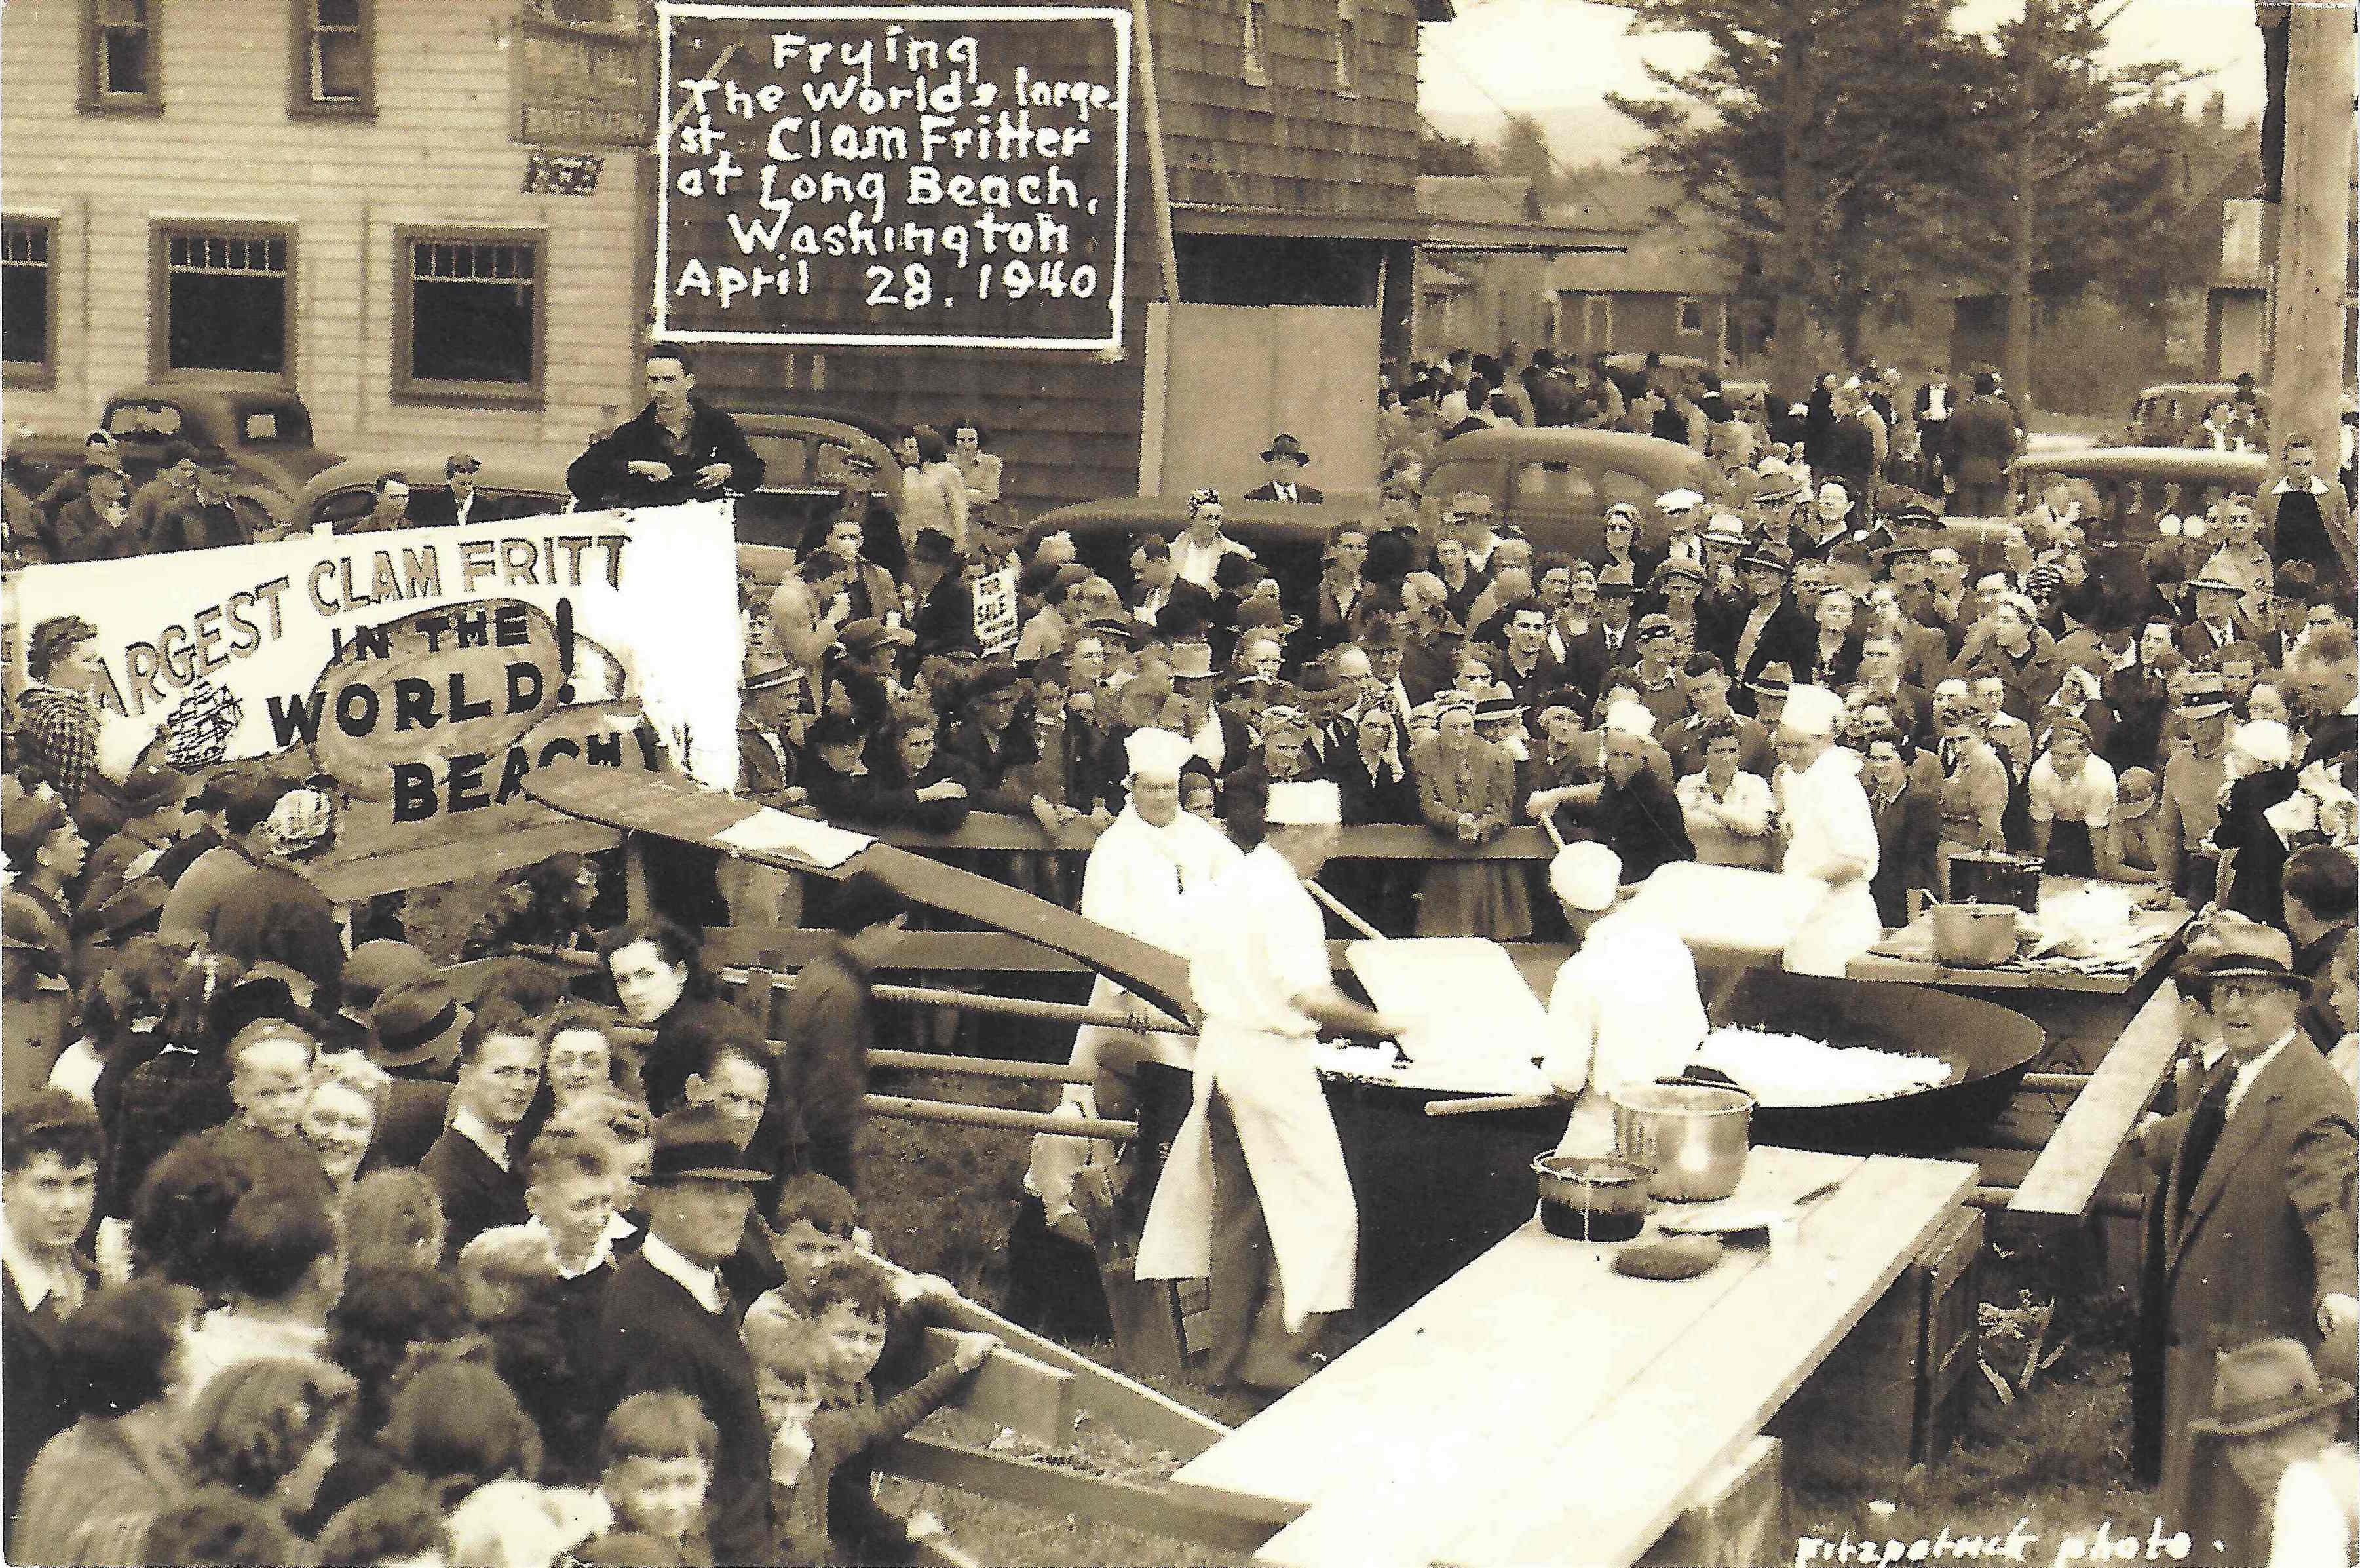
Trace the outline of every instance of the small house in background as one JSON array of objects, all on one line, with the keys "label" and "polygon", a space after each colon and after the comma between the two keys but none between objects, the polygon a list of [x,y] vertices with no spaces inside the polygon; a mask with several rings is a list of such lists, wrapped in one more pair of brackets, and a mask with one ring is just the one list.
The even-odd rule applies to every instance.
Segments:
[{"label": "small house in background", "polygon": [[1555,224],[1636,231],[1622,254],[1568,253],[1549,264],[1543,284],[1550,313],[1546,338],[1562,353],[1654,353],[1691,356],[1724,368],[1751,348],[1732,303],[1741,277],[1740,260],[1718,223],[1688,198],[1677,183],[1636,171],[1583,175],[1575,198],[1551,205],[1548,215]]},{"label": "small house in background", "polygon": [[1641,228],[1598,203],[1545,204],[1529,179],[1505,176],[1421,176],[1417,183],[1419,211],[1429,230],[1418,252],[1417,308],[1413,340],[1418,358],[1438,359],[1456,347],[1493,354],[1505,346],[1567,348],[1550,279],[1568,258],[1583,258],[1609,267],[1622,261]]},{"label": "small house in background", "polygon": [[[1420,358],[1437,359],[1457,346],[1490,353],[1509,341],[1528,345],[1546,343],[1547,323],[1543,283],[1547,259],[1539,253],[1449,254],[1428,246],[1420,250],[1414,353]],[[1421,176],[1417,182],[1418,210],[1423,216],[1472,223],[1539,223],[1544,216],[1529,179],[1497,176]]]}]

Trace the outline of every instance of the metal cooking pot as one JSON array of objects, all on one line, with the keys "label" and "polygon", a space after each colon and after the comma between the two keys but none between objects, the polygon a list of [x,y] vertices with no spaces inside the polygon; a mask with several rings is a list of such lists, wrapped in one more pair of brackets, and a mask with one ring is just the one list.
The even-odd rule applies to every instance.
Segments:
[{"label": "metal cooking pot", "polygon": [[[1961,902],[1931,904],[1931,930],[1934,957],[1941,964],[1961,967],[1992,967],[2007,961],[2016,954],[2018,908],[2011,904]],[[1929,902],[1923,889],[1912,891],[1912,919],[1921,916]]]},{"label": "metal cooking pot", "polygon": [[1648,1185],[1651,1173],[1644,1165],[1616,1157],[1546,1153],[1535,1158],[1532,1168],[1537,1176],[1543,1222],[1552,1234],[1585,1240],[1622,1242],[1638,1234],[1650,1206]]},{"label": "metal cooking pot", "polygon": [[1948,899],[1959,904],[2010,904],[2028,914],[2038,912],[2040,878],[2046,862],[2040,858],[1993,851],[1971,851],[1954,855],[1949,862]]},{"label": "metal cooking pot", "polygon": [[1753,1097],[1740,1089],[1661,1081],[1626,1086],[1612,1092],[1617,1155],[1654,1168],[1649,1192],[1658,1198],[1680,1201],[1719,1200],[1732,1195],[1743,1175],[1749,1147]]}]

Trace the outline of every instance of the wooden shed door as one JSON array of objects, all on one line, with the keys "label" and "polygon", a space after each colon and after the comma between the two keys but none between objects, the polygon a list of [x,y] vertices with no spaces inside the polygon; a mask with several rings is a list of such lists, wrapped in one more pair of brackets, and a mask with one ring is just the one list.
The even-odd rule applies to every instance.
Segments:
[{"label": "wooden shed door", "polygon": [[1375,487],[1379,312],[1372,307],[1235,306],[1185,303],[1171,307],[1164,423],[1162,493],[1184,495],[1210,483],[1231,499],[1263,481],[1259,454],[1276,432],[1292,433],[1313,455],[1300,481],[1326,491],[1372,492]]}]

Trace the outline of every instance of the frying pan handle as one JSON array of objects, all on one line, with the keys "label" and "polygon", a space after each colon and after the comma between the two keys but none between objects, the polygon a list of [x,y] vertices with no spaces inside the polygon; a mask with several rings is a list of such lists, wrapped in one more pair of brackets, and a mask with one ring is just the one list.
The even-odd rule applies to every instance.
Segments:
[{"label": "frying pan handle", "polygon": [[1699,1064],[1692,1064],[1677,1075],[1658,1078],[1655,1081],[1664,1086],[1697,1085],[1743,1090],[1743,1086],[1728,1075],[1716,1069]]}]

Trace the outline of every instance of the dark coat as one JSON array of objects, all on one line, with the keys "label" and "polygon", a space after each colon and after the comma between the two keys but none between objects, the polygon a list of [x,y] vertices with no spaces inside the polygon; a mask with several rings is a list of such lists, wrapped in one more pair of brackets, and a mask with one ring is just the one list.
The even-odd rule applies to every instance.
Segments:
[{"label": "dark coat", "polygon": [[1635,617],[1626,624],[1619,643],[1611,648],[1603,622],[1594,619],[1589,630],[1568,642],[1564,663],[1564,674],[1581,692],[1586,700],[1595,701],[1606,679],[1615,668],[1635,664],[1638,655]]},{"label": "dark coat", "polygon": [[[1806,679],[1815,657],[1816,626],[1796,606],[1790,598],[1783,598],[1765,622],[1742,668],[1732,671],[1737,685],[1732,696],[1732,706],[1750,710],[1753,705],[1751,685],[1769,663],[1786,663],[1798,681]],[[1739,616],[1736,637],[1742,639],[1750,610]]]},{"label": "dark coat", "polygon": [[2166,1324],[2163,1515],[2200,1541],[2245,1540],[2252,1506],[2222,1464],[2201,1464],[2187,1421],[2209,1408],[2216,1352],[2257,1337],[2283,1334],[2315,1353],[2322,1340],[2315,1316],[2319,1300],[2330,1293],[2355,1294],[2355,1127],[2352,1092],[2300,1032],[2260,1072],[2223,1126],[2217,1143],[2192,1186],[2182,1163],[2183,1141],[2195,1108],[2173,1115],[2146,1141],[2151,1163],[2161,1164],[2164,1253],[2160,1281]]},{"label": "dark coat", "polygon": [[2016,423],[2010,405],[1995,396],[1975,397],[1961,406],[1951,421],[1950,438],[1962,483],[1990,486],[2003,482],[2005,467],[2016,455]]},{"label": "dark coat", "polygon": [[[567,469],[567,485],[585,509],[657,506],[753,491],[760,487],[766,469],[731,416],[692,397],[685,458],[674,453],[651,401],[640,412],[587,447]],[[716,462],[727,463],[732,473],[720,489],[701,491],[694,485],[696,470]],[[630,473],[628,464],[639,460],[661,462],[673,468],[669,477],[659,481]]]},{"label": "dark coat", "polygon": [[634,1393],[675,1389],[696,1398],[720,1435],[709,1499],[711,1541],[716,1562],[735,1563],[770,1562],[769,1433],[762,1423],[752,1360],[739,1339],[736,1313],[708,1313],[680,1284],[636,1255],[617,1264],[600,1311],[597,1345],[608,1408]]},{"label": "dark coat", "polygon": [[813,1168],[852,1188],[850,1152],[864,1110],[869,1058],[876,1036],[869,975],[838,944],[815,958],[800,971],[784,1015],[781,1077],[784,1101],[802,1114]]},{"label": "dark coat", "polygon": [[70,562],[122,558],[141,554],[140,542],[133,532],[128,518],[119,526],[95,512],[87,496],[78,496],[62,505],[46,532],[54,561]]},{"label": "dark coat", "polygon": [[472,1140],[455,1129],[445,1129],[420,1164],[420,1171],[434,1186],[441,1201],[447,1231],[449,1253],[453,1256],[476,1235],[488,1229],[524,1223],[530,1216],[525,1201],[525,1182],[513,1157],[510,1169],[504,1171]]},{"label": "dark coat", "polygon": [[[67,1373],[61,1358],[64,1320],[54,1299],[46,1299],[38,1311],[27,1311],[13,1277],[0,1267],[0,1485],[5,1486],[0,1505],[12,1538],[25,1477],[42,1445],[73,1423]],[[96,1270],[77,1255],[74,1262],[83,1274],[86,1290],[97,1288]]]},{"label": "dark coat", "polygon": [[208,503],[199,495],[193,495],[166,510],[146,542],[147,553],[176,552],[250,543],[255,540],[251,530],[227,499]]},{"label": "dark coat", "polygon": [[1879,842],[1879,868],[1870,883],[1882,924],[1894,929],[1908,924],[1909,892],[1920,888],[1939,896],[1940,880],[1936,853],[1941,828],[1940,794],[1912,783],[1888,806],[1879,807],[1872,792],[1871,806]]},{"label": "dark coat", "polygon": [[[1298,483],[1294,486],[1295,502],[1303,504],[1317,504],[1324,501],[1324,493],[1315,487]],[[1244,493],[1243,500],[1276,501],[1280,499],[1273,483],[1267,482]]]},{"label": "dark coat", "polygon": [[2212,836],[2215,846],[2225,854],[2235,851],[2224,907],[2267,924],[2280,925],[2284,919],[2281,883],[2288,848],[2263,814],[2295,793],[2298,776],[2294,767],[2270,768],[2234,781],[2229,787]]},{"label": "dark coat", "polygon": [[1686,828],[1685,814],[1674,794],[1652,770],[1641,770],[1626,784],[1607,777],[1591,819],[1596,838],[1612,849],[1622,861],[1622,880],[1627,883],[1642,882],[1666,863],[1695,860],[1695,849]]}]

